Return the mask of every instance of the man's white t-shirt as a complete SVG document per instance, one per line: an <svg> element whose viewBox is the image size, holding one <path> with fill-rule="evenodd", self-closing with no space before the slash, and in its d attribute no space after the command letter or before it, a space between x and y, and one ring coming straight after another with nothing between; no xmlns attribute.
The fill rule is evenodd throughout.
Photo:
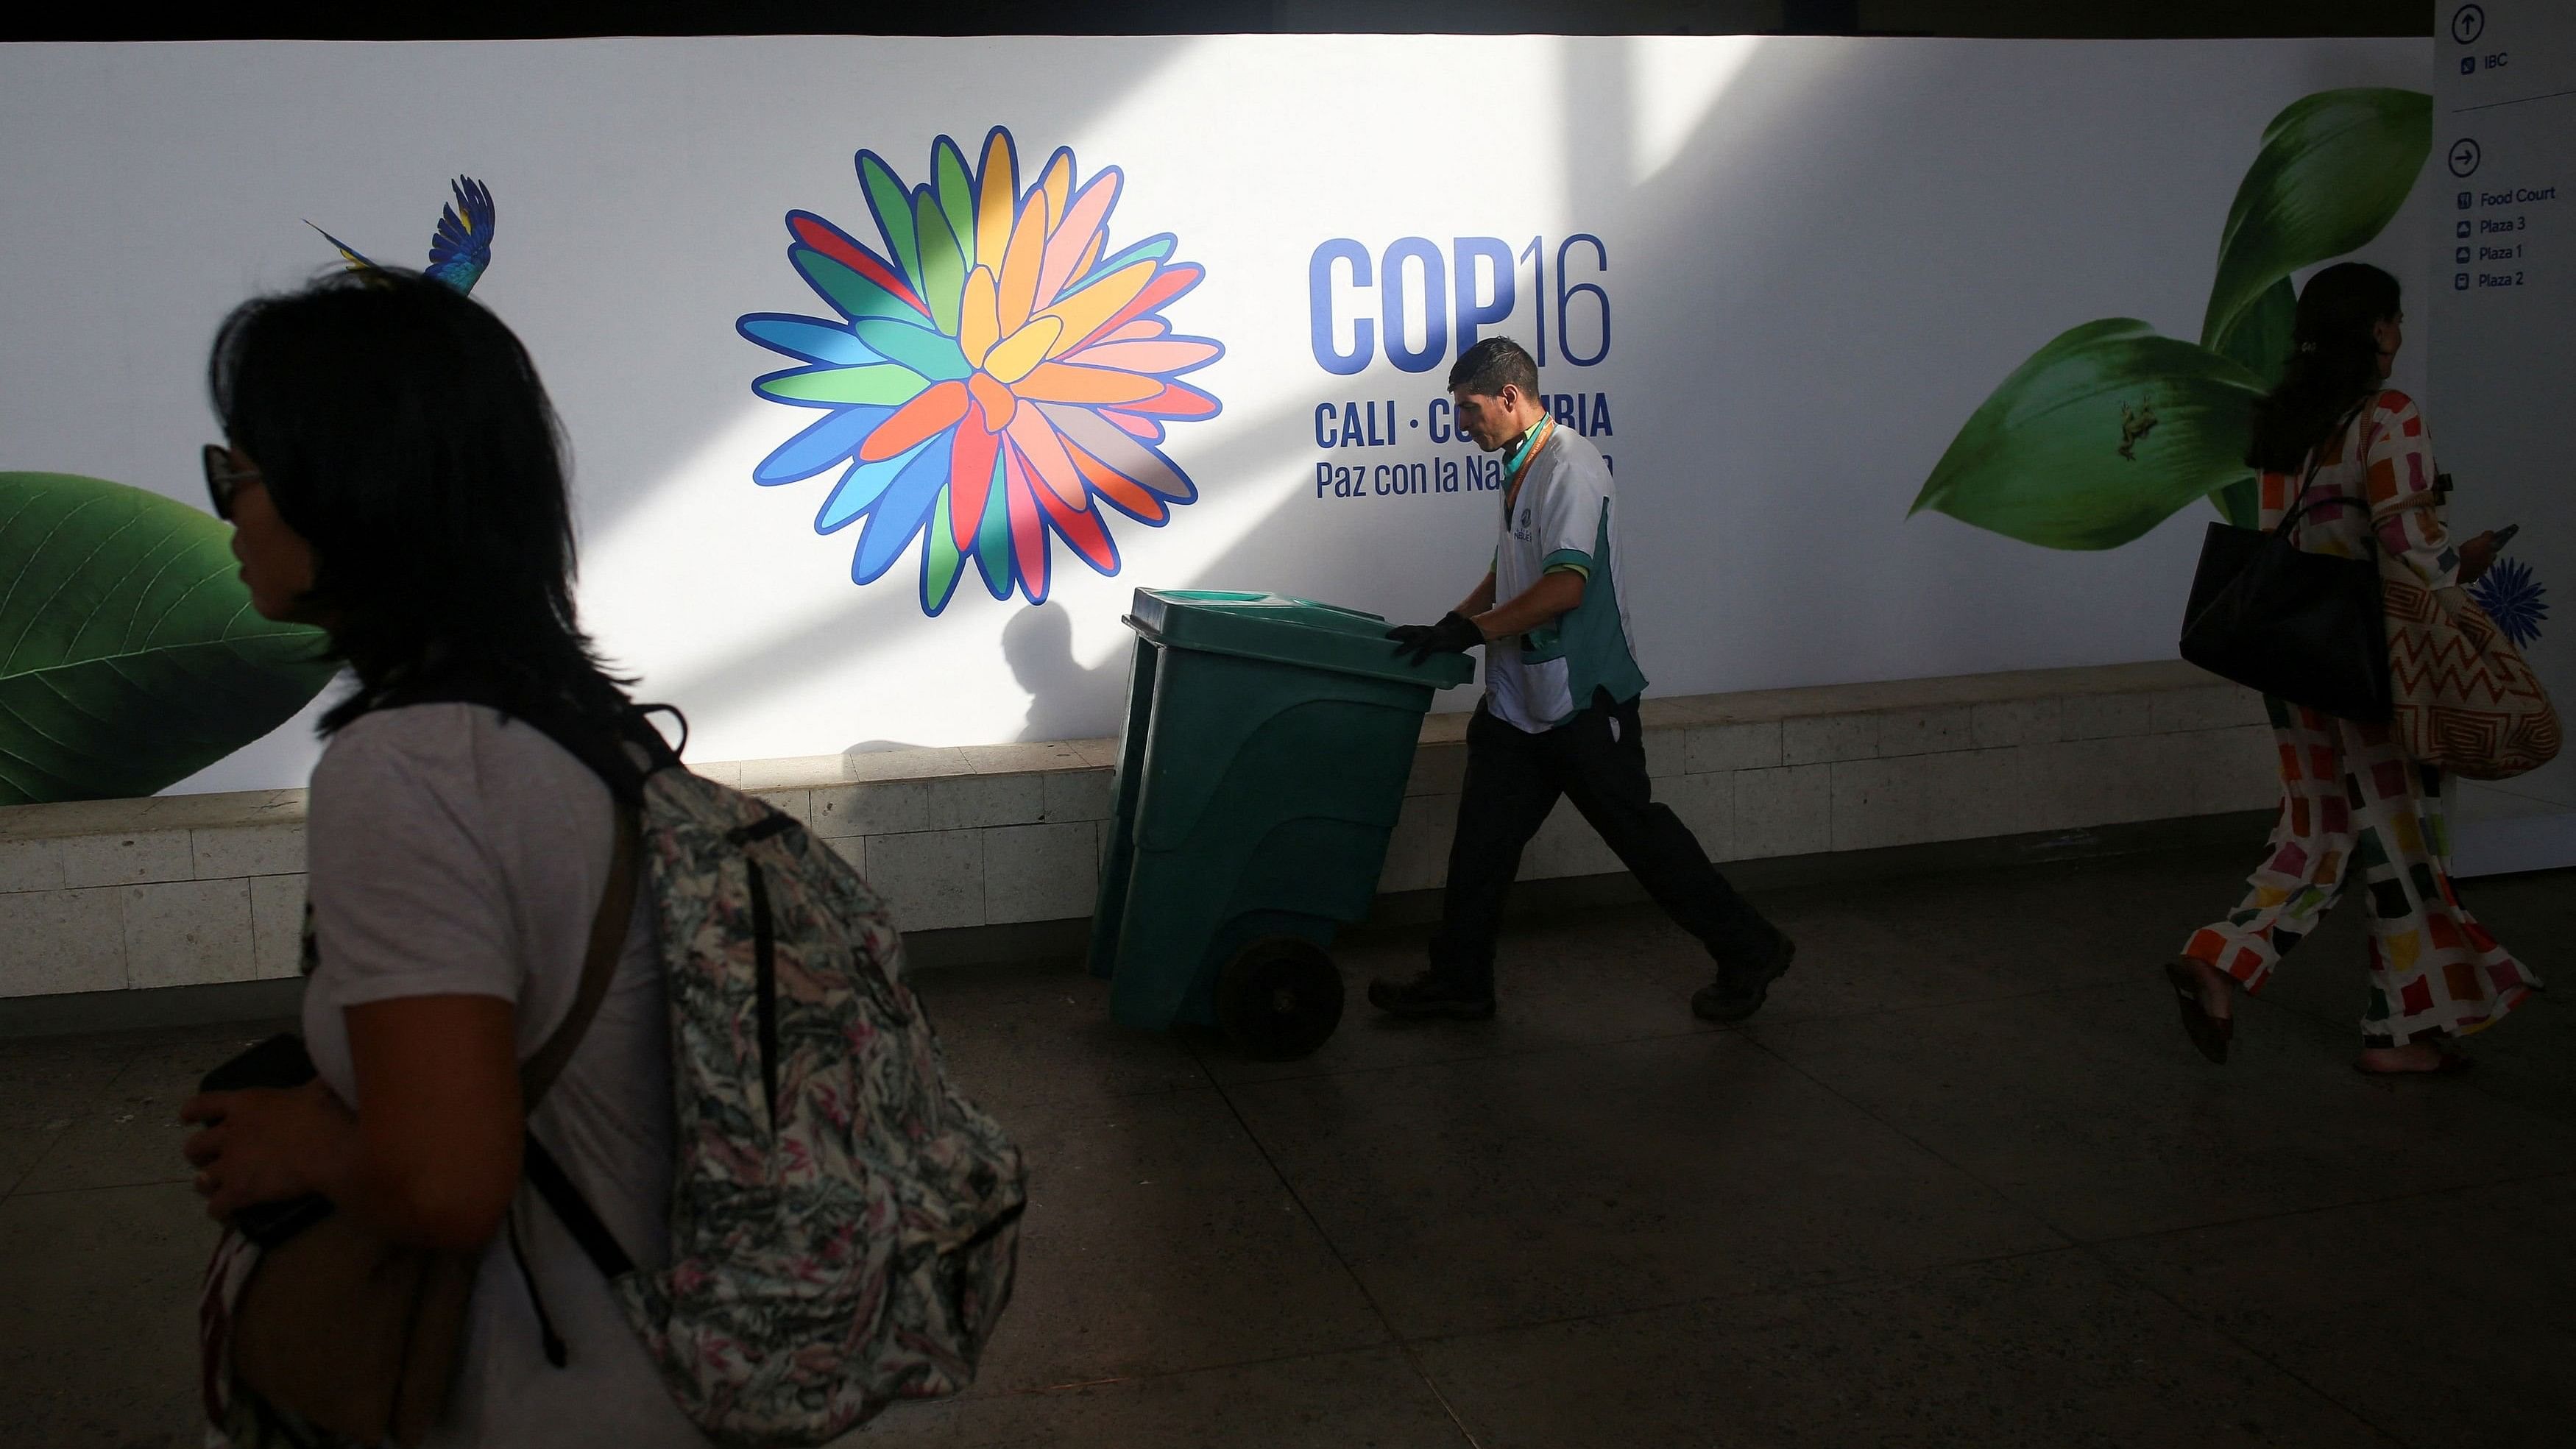
<svg viewBox="0 0 2576 1449"><path fill-rule="evenodd" d="M1587 578L1582 603L1549 626L1486 648L1486 706L1496 717L1526 732L1538 733L1563 725L1605 689L1612 703L1623 703L1641 693L1647 682L1635 661L1632 637L1619 587L1622 571L1610 469L1591 441L1567 427L1552 426L1526 465L1518 488L1508 499L1494 566L1496 600L1516 599L1553 570L1573 570Z"/></svg>

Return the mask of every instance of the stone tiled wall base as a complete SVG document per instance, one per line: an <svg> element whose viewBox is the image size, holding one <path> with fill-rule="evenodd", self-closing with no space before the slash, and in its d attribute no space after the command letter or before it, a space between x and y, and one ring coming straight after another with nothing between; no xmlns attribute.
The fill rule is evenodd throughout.
<svg viewBox="0 0 2576 1449"><path fill-rule="evenodd" d="M1810 855L2263 809L2277 798L2272 745L2258 697L2176 662L1650 700L1641 711L1654 787L1720 861ZM0 997L257 980L294 975L303 899L303 791L0 808ZM1092 908L1117 742L1084 741L721 763L698 767L794 815L856 865L888 899L907 932L1081 918ZM1464 714L1428 719L1380 887L1396 894L1439 886L1465 768ZM1523 879L1600 876L1623 868L1569 806L1560 806L1525 853Z"/></svg>

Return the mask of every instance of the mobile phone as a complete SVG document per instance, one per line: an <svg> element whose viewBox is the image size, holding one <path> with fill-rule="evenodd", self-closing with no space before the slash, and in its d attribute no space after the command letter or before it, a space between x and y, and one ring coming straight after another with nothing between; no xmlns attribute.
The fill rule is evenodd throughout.
<svg viewBox="0 0 2576 1449"><path fill-rule="evenodd" d="M292 1088L308 1082L317 1074L301 1038L291 1033L282 1033L258 1043L206 1073L199 1085L200 1092L212 1093L255 1088Z"/></svg>
<svg viewBox="0 0 2576 1449"><path fill-rule="evenodd" d="M2512 524L2494 532L2492 543L2499 554L2520 530L2520 524Z"/></svg>

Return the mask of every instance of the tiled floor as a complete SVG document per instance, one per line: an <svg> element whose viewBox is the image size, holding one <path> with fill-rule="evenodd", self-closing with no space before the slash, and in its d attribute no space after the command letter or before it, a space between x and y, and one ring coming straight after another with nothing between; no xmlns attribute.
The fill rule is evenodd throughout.
<svg viewBox="0 0 2576 1449"><path fill-rule="evenodd" d="M1396 1029L1357 1011L1317 1057L1281 1067L1230 1060L1215 1043L1112 1028L1098 986L1071 967L958 969L921 978L961 1080L1016 1132L1035 1169L1019 1292L973 1395L891 1412L849 1445L1313 1446L1600 1446L2561 1445L2576 1411L2576 1000L2544 1000L2470 1045L2481 1066L2467 1079L2374 1081L2350 1072L2361 937L2349 907L2243 1015L2237 1061L2214 1069L2187 1048L2153 964L2234 897L2244 861L2165 857L1778 893L1761 900L1803 942L1798 967L1746 1029L1702 1030L1683 1003L1706 969L1687 940L1648 909L1522 925L1506 944L1503 1018L1489 1025ZM259 1032L244 1028L0 1044L0 1429L8 1445L188 1446L191 1286L208 1239L178 1168L170 1112L194 1075ZM2576 873L2471 884L2469 903L2538 970L2576 988ZM1420 935L1367 940L1342 953L1349 978L1411 969Z"/></svg>

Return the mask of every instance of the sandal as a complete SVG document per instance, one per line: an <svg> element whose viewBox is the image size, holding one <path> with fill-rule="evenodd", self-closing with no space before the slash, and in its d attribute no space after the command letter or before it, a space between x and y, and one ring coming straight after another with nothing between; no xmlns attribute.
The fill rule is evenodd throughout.
<svg viewBox="0 0 2576 1449"><path fill-rule="evenodd" d="M2199 968L2201 964L2196 958L2178 957L2165 963L2164 974L2176 993L2183 1025L2194 1046L2213 1063L2224 1065L2232 1037L2232 1017L2214 1016L2206 1010L2201 1000Z"/></svg>

